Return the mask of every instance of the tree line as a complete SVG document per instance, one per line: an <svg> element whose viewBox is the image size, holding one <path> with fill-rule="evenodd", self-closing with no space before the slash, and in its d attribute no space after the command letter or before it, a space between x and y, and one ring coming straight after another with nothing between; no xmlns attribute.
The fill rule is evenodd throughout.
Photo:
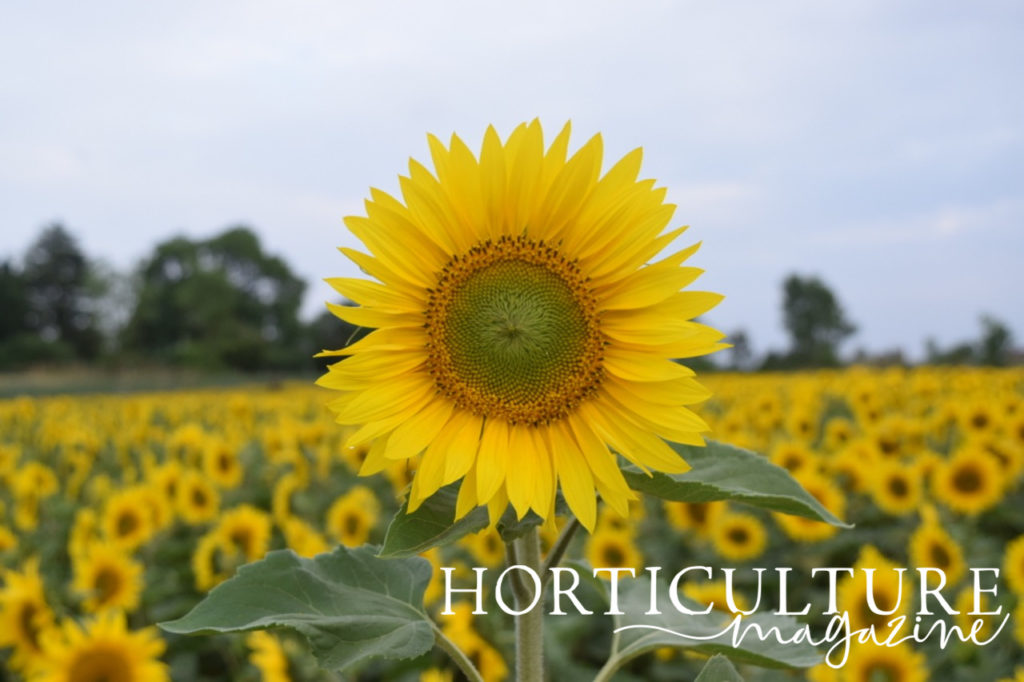
<svg viewBox="0 0 1024 682"><path fill-rule="evenodd" d="M321 349L340 347L360 331L325 312L307 323L298 317L306 284L284 260L265 251L254 231L244 226L234 226L207 240L178 236L159 243L130 274L119 273L100 261L88 258L73 235L61 224L46 226L18 263L11 258L0 264L0 369L20 369L33 366L72 363L124 366L180 366L203 370L288 371L312 370L318 366L311 356Z"/></svg>
<svg viewBox="0 0 1024 682"><path fill-rule="evenodd" d="M233 226L206 240L177 236L161 242L127 275L85 254L75 237L60 223L45 227L19 261L9 257L0 267L0 370L16 370L35 366L74 363L121 367L170 366L216 371L309 371L324 367L313 355L322 348L338 348L365 333L325 312L306 322L299 317L306 285L280 257L267 253L252 228ZM728 336L734 347L717 359L705 359L708 369L793 369L842 365L841 347L856 331L835 294L820 278L793 274L782 283L782 316L789 338L789 348L755 357L748 332L738 329ZM980 338L945 349L930 341L926 346L927 362L938 363L1004 365L1015 360L1012 335L1005 323L983 316ZM901 351L875 357L860 351L846 361L905 363Z"/></svg>

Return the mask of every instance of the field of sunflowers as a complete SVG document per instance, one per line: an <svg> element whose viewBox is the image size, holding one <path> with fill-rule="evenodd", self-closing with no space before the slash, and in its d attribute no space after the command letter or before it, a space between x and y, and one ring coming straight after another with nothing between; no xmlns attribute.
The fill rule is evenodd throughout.
<svg viewBox="0 0 1024 682"><path fill-rule="evenodd" d="M240 566L282 547L308 558L341 545L379 544L415 473L404 460L372 478L356 476L367 451L341 447L347 433L328 415L326 391L304 383L171 393L27 397L0 400L0 681L126 682L172 680L458 680L458 675L439 651L406 661L375 661L342 674L319 672L302 638L285 631L187 637L163 633L154 624L180 617ZM822 665L806 670L774 670L738 665L743 679L827 682L1024 681L1024 572L1024 370L963 368L855 369L790 374L711 374L705 380L715 395L699 409L717 440L754 450L786 469L831 512L856 527L847 529L725 502L683 503L641 498L625 520L603 508L594 533L578 532L568 556L592 566L734 566L742 601L753 601L749 567L871 567L879 569L873 590L876 603L896 606L901 577L888 567L941 567L949 580L941 594L963 613L972 610L971 567L999 567L999 593L983 606L1011 614L1001 633L986 647L960 643L854 647L840 671ZM511 665L512 619L497 610L475 618L468 603L437 619L447 636L465 651L488 681L507 679ZM592 680L612 639L610 619L597 614L552 623L546 648L553 679ZM473 566L498 567L505 561L505 546L491 528L423 554L436 567L455 566L457 579L467 581ZM699 673L703 660L667 647L632 661L615 680L690 680ZM838 601L856 627L887 622L863 608L867 586L861 573L838 579ZM724 608L724 583L717 579L688 579L681 590L696 601ZM790 584L792 603L822 602L825 584L807 580ZM915 575L907 572L897 613L915 614ZM437 569L425 595L428 609L439 612L442 587ZM541 531L549 544L559 530L552 522Z"/></svg>

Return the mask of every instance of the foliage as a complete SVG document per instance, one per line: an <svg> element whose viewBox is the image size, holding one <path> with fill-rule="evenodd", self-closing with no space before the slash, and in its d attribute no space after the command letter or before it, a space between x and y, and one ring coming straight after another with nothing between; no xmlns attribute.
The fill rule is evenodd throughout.
<svg viewBox="0 0 1024 682"><path fill-rule="evenodd" d="M856 328L847 318L833 291L817 277L804 277L794 274L786 278L783 284L784 299L783 303L784 325L790 336L790 351L787 359L790 366L803 367L834 366L838 364L838 346L844 339L852 334Z"/></svg>
<svg viewBox="0 0 1024 682"><path fill-rule="evenodd" d="M302 332L298 311L305 285L280 258L264 253L258 237L247 227L234 227L208 240L194 241L181 236L161 243L141 266L138 302L124 333L125 349L160 358L167 362L210 368L230 368L244 370L275 368L294 368L306 359L294 351L301 340Z"/></svg>

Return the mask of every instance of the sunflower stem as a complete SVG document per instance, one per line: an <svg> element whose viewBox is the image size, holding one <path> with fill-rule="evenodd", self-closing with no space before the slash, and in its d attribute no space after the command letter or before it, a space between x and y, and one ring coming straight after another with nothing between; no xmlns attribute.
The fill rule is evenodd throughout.
<svg viewBox="0 0 1024 682"><path fill-rule="evenodd" d="M470 682L484 682L482 675L476 668L472 662L460 648L445 635L437 626L432 623L434 631L436 644L449 655Z"/></svg>
<svg viewBox="0 0 1024 682"><path fill-rule="evenodd" d="M518 682L543 682L544 676L543 641L543 610L542 597L536 599L537 603L528 611L516 617L516 666ZM513 542L514 555L520 564L528 567L539 575L541 568L541 548L538 528L534 527ZM517 588L515 592L517 611L522 611L537 598L523 582L516 581Z"/></svg>

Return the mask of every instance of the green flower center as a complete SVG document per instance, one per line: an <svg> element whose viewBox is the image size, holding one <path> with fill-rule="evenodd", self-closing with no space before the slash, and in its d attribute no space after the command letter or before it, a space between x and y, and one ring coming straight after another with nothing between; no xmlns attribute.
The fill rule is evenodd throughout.
<svg viewBox="0 0 1024 682"><path fill-rule="evenodd" d="M593 296L574 262L567 261L556 249L522 237L516 239L505 237L494 242L488 241L451 260L439 274L437 287L431 291L426 312L431 369L440 390L465 409L490 418L503 418L512 423L541 424L563 417L595 391L602 378L601 354L605 342L600 332Z"/></svg>

